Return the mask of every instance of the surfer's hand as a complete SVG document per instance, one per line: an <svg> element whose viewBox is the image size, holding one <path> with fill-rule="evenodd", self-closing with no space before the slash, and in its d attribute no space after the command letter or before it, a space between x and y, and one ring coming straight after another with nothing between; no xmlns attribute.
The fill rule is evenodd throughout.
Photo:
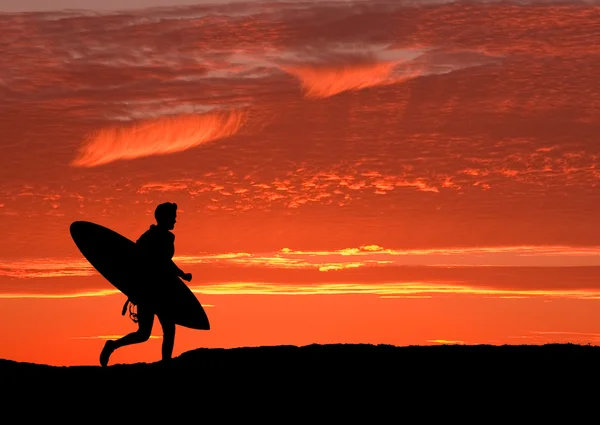
<svg viewBox="0 0 600 425"><path fill-rule="evenodd" d="M183 273L185 274L181 277L185 280L188 281L188 282L192 280L192 274L190 273Z"/></svg>

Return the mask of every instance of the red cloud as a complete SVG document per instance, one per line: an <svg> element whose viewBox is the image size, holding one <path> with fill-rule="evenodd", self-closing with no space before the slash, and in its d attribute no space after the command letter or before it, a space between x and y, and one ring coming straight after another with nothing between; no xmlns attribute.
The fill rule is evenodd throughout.
<svg viewBox="0 0 600 425"><path fill-rule="evenodd" d="M286 66L281 69L285 71L299 79L305 91L306 98L326 98L347 91L353 91L371 87L396 83L416 77L419 73L414 71L400 77L393 75L394 68L399 62L385 61L381 62L321 66L309 65L302 65Z"/></svg>
<svg viewBox="0 0 600 425"><path fill-rule="evenodd" d="M229 113L211 113L199 115L168 117L147 121L128 127L113 127L100 130L87 141L81 149L77 157L73 161L71 165L81 167L93 167L119 160L126 160L155 155L162 155L182 151L216 140L231 136L237 133L245 122L246 113L237 111L233 111Z"/></svg>

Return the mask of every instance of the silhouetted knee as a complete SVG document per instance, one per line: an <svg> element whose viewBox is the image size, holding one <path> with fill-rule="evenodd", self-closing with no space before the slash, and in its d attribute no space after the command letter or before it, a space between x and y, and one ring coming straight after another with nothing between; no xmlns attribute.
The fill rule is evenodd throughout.
<svg viewBox="0 0 600 425"><path fill-rule="evenodd" d="M133 333L136 342L140 342L139 343L147 341L150 337L151 335L151 331L143 330L141 329Z"/></svg>

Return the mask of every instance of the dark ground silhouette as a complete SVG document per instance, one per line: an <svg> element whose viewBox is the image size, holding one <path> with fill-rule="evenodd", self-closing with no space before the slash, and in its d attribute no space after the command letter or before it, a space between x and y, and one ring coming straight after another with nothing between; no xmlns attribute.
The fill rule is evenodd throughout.
<svg viewBox="0 0 600 425"><path fill-rule="evenodd" d="M181 354L168 364L154 363L118 364L104 368L97 366L58 367L0 360L0 375L3 387L11 390L2 400L59 400L92 409L105 404L139 405L139 413L151 414L154 408L169 409L172 403L182 409L199 409L197 413L205 420L219 414L219 423L230 418L247 418L245 409L251 408L257 417L279 417L278 423L288 423L298 415L324 419L315 409L320 406L339 420L343 417L353 418L355 412L371 409L370 415L398 409L418 410L427 417L442 415L442 405L455 409L446 413L452 417L472 416L476 399L480 409L489 409L481 419L483 424L490 418L520 409L541 414L576 403L578 413L596 405L596 391L600 369L600 347L568 344L533 346L453 346L407 347L336 344L332 345L285 346L227 349L198 349ZM380 423L371 416L369 423ZM283 409L280 417L277 409Z"/></svg>

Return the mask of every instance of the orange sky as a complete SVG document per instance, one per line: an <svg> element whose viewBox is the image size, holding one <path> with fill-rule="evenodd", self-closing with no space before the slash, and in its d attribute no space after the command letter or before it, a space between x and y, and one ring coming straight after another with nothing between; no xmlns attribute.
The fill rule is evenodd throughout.
<svg viewBox="0 0 600 425"><path fill-rule="evenodd" d="M105 13L63 12L0 15L3 60L8 65L0 67L0 131L3 149L0 170L0 358L55 364L95 364L105 339L135 330L135 325L119 313L125 298L90 268L73 243L68 232L70 222L84 219L105 225L134 240L152 224L154 207L165 200L179 203L175 262L195 277L190 284L207 311L213 328L208 332L178 328L174 354L199 347L355 342L391 344L597 342L600 334L600 229L597 212L600 205L600 88L595 79L600 62L600 45L593 44L599 7L578 2L555 4L424 3L415 7L399 2L347 2L332 3L244 4ZM160 357L160 326L156 322L152 341L117 351L112 362L157 361Z"/></svg>

